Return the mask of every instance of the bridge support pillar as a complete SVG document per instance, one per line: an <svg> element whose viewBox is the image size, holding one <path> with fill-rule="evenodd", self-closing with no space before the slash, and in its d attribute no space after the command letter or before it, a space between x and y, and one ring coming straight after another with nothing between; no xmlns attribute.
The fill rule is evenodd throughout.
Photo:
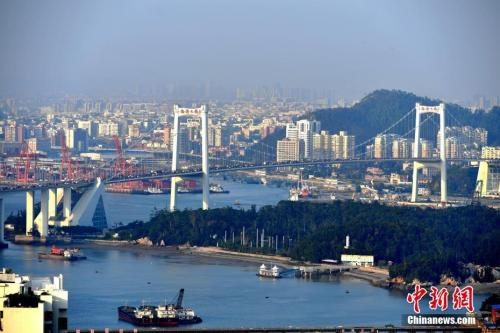
<svg viewBox="0 0 500 333"><path fill-rule="evenodd" d="M172 177L171 180L171 185L170 204L170 211L173 212L176 210L176 205L177 187L177 183L181 181L183 179L180 177Z"/></svg>
<svg viewBox="0 0 500 333"><path fill-rule="evenodd" d="M34 195L35 195L34 191L27 191L26 194L26 236L32 235L31 234L33 230L34 216Z"/></svg>
<svg viewBox="0 0 500 333"><path fill-rule="evenodd" d="M63 191L63 217L65 221L70 217L71 213L71 208L72 200L71 196L72 192L71 188L64 188Z"/></svg>
<svg viewBox="0 0 500 333"><path fill-rule="evenodd" d="M4 200L1 196L0 198L0 249L9 247L8 246L8 245L4 240L4 221L5 223L4 216Z"/></svg>
<svg viewBox="0 0 500 333"><path fill-rule="evenodd" d="M41 220L37 225L37 229L42 239L47 237L48 233L49 208L49 191L51 190L41 190L41 197L40 201L41 207Z"/></svg>
<svg viewBox="0 0 500 333"><path fill-rule="evenodd" d="M50 188L52 189L48 189L48 215L49 223L54 226L57 209L57 189L55 188Z"/></svg>
<svg viewBox="0 0 500 333"><path fill-rule="evenodd" d="M203 189L202 200L202 208L206 211L209 207L209 171L208 148L208 115L206 107L202 107L201 117L202 123L201 121L202 129L201 127L202 147L202 185Z"/></svg>

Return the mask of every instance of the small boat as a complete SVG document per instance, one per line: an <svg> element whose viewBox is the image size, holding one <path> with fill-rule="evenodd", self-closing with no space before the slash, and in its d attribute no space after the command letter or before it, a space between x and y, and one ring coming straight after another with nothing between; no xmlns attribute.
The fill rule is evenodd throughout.
<svg viewBox="0 0 500 333"><path fill-rule="evenodd" d="M229 193L229 191L224 189L220 184L211 184L209 188L210 193L215 194L225 194Z"/></svg>
<svg viewBox="0 0 500 333"><path fill-rule="evenodd" d="M66 249L60 248L54 245L51 249L50 253L39 253L38 256L39 259L50 259L68 261L73 261L82 260L86 259L86 256L81 253L79 249L73 248L75 249Z"/></svg>
<svg viewBox="0 0 500 333"><path fill-rule="evenodd" d="M238 200L236 200L234 204L234 205L239 206L241 205L240 201Z"/></svg>
<svg viewBox="0 0 500 333"><path fill-rule="evenodd" d="M256 275L260 277L265 277L270 278L277 279L282 277L280 271L280 270L275 264L272 268L268 268L265 264L262 264L259 268L259 270L257 274Z"/></svg>

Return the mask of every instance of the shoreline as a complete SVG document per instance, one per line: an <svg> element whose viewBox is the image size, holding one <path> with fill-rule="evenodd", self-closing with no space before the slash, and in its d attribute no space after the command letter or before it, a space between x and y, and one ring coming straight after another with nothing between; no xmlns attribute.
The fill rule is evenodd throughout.
<svg viewBox="0 0 500 333"><path fill-rule="evenodd" d="M122 249L136 253L151 254L159 256L182 256L224 260L259 264L276 264L287 269L299 266L310 267L321 267L321 264L306 263L297 261L287 257L239 252L227 250L215 247L203 247L193 246L194 247L168 245L169 246L152 246L142 245L125 241L90 239L82 239L77 241L73 240L70 244L82 248L111 249ZM354 266L347 271L341 271L338 275L365 281L376 287L399 291L403 293L407 292L412 285L390 282L388 270L375 267L356 267ZM491 282L493 283L483 283L463 284L472 286L476 294L489 294L500 293L500 283ZM444 285L439 285L436 287L451 287Z"/></svg>

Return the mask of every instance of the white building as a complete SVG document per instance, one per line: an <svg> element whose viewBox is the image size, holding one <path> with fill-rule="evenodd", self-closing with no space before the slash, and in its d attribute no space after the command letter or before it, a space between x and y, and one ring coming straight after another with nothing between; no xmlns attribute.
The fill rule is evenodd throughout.
<svg viewBox="0 0 500 333"><path fill-rule="evenodd" d="M341 263L356 266L373 266L374 264L374 256L370 255L362 255L346 254L342 254L341 257Z"/></svg>
<svg viewBox="0 0 500 333"><path fill-rule="evenodd" d="M304 158L308 159L312 158L313 146L313 134L319 133L321 125L319 121L309 120L299 120L297 122L298 134L298 138L304 142Z"/></svg>
<svg viewBox="0 0 500 333"><path fill-rule="evenodd" d="M68 291L63 289L63 276L61 275L51 278L31 278L28 276L23 276L13 273L8 273L4 268L0 274L0 319L1 327L0 331L16 333L42 333L47 332L62 333L67 332L68 326Z"/></svg>

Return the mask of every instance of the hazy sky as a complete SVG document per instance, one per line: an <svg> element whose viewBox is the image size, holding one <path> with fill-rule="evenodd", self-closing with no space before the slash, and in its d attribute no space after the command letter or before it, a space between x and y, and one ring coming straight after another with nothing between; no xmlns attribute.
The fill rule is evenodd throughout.
<svg viewBox="0 0 500 333"><path fill-rule="evenodd" d="M209 82L230 87L280 83L284 86L334 89L337 96L358 97L376 88L396 88L436 97L465 100L476 94L500 95L500 1L492 0L333 1L251 0L58 0L0 0L0 94L20 93L30 95L60 92L103 95L127 89L133 90L137 85L162 86L173 82L190 83Z"/></svg>

